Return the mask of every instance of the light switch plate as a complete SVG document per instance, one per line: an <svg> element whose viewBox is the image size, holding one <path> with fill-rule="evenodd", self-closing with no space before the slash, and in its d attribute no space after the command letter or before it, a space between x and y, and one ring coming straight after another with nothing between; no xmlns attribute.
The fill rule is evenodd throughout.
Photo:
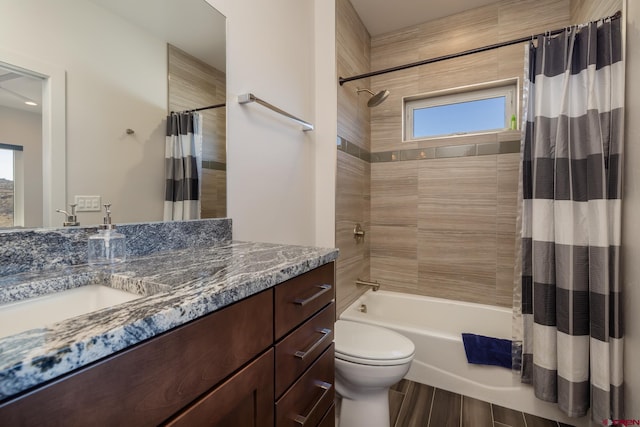
<svg viewBox="0 0 640 427"><path fill-rule="evenodd" d="M76 212L100 212L102 209L101 200L101 196L83 196L75 195L75 204L77 205Z"/></svg>

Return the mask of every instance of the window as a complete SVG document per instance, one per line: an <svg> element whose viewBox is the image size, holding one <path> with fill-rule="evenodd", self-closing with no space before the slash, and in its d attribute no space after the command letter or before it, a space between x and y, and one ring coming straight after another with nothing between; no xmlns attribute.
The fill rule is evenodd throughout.
<svg viewBox="0 0 640 427"><path fill-rule="evenodd" d="M21 220L20 209L16 205L20 203L19 189L20 185L17 178L18 174L16 170L20 168L20 162L23 147L0 143L0 228L21 225Z"/></svg>
<svg viewBox="0 0 640 427"><path fill-rule="evenodd" d="M405 98L405 140L412 140L442 136L459 135L484 132L505 130L510 128L512 116L517 115L516 104L517 85L514 81L504 85L479 88L477 86L472 89L463 91L455 90L417 97Z"/></svg>

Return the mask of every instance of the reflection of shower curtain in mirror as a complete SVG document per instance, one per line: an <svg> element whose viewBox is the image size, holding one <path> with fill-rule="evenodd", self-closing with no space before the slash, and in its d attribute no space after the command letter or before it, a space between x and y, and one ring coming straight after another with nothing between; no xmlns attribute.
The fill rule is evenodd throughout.
<svg viewBox="0 0 640 427"><path fill-rule="evenodd" d="M177 220L196 219L200 218L200 199L202 144L202 114L190 112L191 113L173 113L167 117L167 124L165 158L165 170L166 184L164 208L164 221Z"/></svg>

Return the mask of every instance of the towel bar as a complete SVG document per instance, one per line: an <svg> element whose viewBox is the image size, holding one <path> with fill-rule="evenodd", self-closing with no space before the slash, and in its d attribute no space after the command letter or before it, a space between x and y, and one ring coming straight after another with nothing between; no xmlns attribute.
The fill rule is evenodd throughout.
<svg viewBox="0 0 640 427"><path fill-rule="evenodd" d="M307 131L314 130L314 125L301 119L296 117L273 105L257 97L251 93L246 93L238 96L238 102L241 104L245 104L255 102L292 120L302 125L303 127L303 131Z"/></svg>

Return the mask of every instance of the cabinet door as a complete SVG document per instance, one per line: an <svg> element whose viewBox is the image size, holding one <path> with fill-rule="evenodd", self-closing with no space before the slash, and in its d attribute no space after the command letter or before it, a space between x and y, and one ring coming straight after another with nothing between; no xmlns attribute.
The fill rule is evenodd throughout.
<svg viewBox="0 0 640 427"><path fill-rule="evenodd" d="M175 418L170 421L165 425L172 427L184 426L189 427L239 427L273 427L274 421L274 413L273 402L274 398L273 381L274 351L270 350L244 368L225 382L188 407Z"/></svg>
<svg viewBox="0 0 640 427"><path fill-rule="evenodd" d="M184 408L252 360L273 343L273 294L270 289L165 333L63 377L6 403L0 403L0 426L46 426L139 427L156 426Z"/></svg>

